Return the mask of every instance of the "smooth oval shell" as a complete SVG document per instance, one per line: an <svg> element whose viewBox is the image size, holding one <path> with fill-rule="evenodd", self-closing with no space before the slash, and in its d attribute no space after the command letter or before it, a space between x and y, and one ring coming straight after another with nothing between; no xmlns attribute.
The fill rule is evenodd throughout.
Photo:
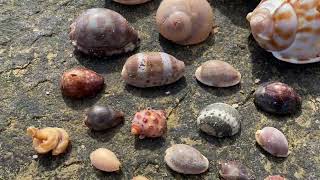
<svg viewBox="0 0 320 180"><path fill-rule="evenodd" d="M199 43L207 39L212 31L213 25L213 12L211 7L207 0L163 0L160 5L157 11L156 16L156 23L159 31L162 36L169 40L181 45L190 45Z"/></svg>
<svg viewBox="0 0 320 180"><path fill-rule="evenodd" d="M254 10L254 11L248 14L247 19L250 23L250 25L253 36L261 47L272 53L277 59L291 63L300 64L319 62L320 60L320 46L318 45L320 41L320 26L319 19L320 15L319 6L319 0L284 1L282 0L263 0Z"/></svg>
<svg viewBox="0 0 320 180"><path fill-rule="evenodd" d="M293 88L283 83L277 82L271 82L263 84L259 87L258 87L254 94L254 102L257 107L266 112L278 114L289 114L296 113L300 108L301 110L301 98L296 92Z"/></svg>
<svg viewBox="0 0 320 180"><path fill-rule="evenodd" d="M240 122L241 116L239 112L234 108L231 106L227 104L221 103L216 103L209 105L203 109L200 113L199 117L197 119L197 124L202 131L210 135L218 137L232 136L238 133L240 129Z"/></svg>
<svg viewBox="0 0 320 180"><path fill-rule="evenodd" d="M103 89L104 83L104 78L100 75L93 71L82 67L78 67L67 71L63 73L60 83L60 87L63 95L66 96L73 98L81 98L89 96L95 96L99 91Z"/></svg>
<svg viewBox="0 0 320 180"><path fill-rule="evenodd" d="M145 3L151 0L112 0L114 1L122 4L129 5L135 5Z"/></svg>
<svg viewBox="0 0 320 180"><path fill-rule="evenodd" d="M87 10L80 15L70 27L71 31L70 30L69 36L73 44L77 49L86 54L98 56L110 56L116 54L127 53L125 52L133 51L140 44L140 40L136 31L129 25L127 21L123 16L116 12L108 9L102 8L95 8Z"/></svg>
<svg viewBox="0 0 320 180"><path fill-rule="evenodd" d="M285 180L287 179L279 175L272 175L274 176L269 176L264 179L265 180Z"/></svg>
<svg viewBox="0 0 320 180"><path fill-rule="evenodd" d="M162 110L156 110L149 108L148 109L137 112L135 115L131 125L131 133L134 135L138 135L140 139L142 139L146 137L153 138L160 137L166 132L167 128L166 116L166 112Z"/></svg>
<svg viewBox="0 0 320 180"><path fill-rule="evenodd" d="M278 157L287 157L289 154L288 146L288 142L285 136L282 132L277 129L273 127L265 127L261 130L259 130L255 133L255 137L257 142L264 150L268 152L272 155Z"/></svg>
<svg viewBox="0 0 320 180"><path fill-rule="evenodd" d="M117 125L122 122L123 122L124 118L124 116L123 112L117 111L114 110L114 109L109 106L104 107L104 106L95 105L87 110L86 115L85 122L86 126L93 130L98 131L105 130L113 127Z"/></svg>
<svg viewBox="0 0 320 180"><path fill-rule="evenodd" d="M195 73L195 77L196 77L198 81L209 86L220 87L228 87L233 86L239 83L241 79L241 75L239 71L238 71L228 63L218 60L211 60L204 63L199 67L197 69Z"/></svg>
<svg viewBox="0 0 320 180"><path fill-rule="evenodd" d="M107 149L103 148L99 148L92 152L90 155L91 164L96 168L102 171L111 172L117 171L120 169L121 163L113 152Z"/></svg>
<svg viewBox="0 0 320 180"><path fill-rule="evenodd" d="M251 180L255 179L252 174L252 172L245 166L239 162L237 161L219 161L218 166L220 176L225 180Z"/></svg>
<svg viewBox="0 0 320 180"><path fill-rule="evenodd" d="M148 52L146 53L139 53L132 56L128 58L123 68L121 75L123 80L128 84L138 87L149 87L160 86L170 84L175 82L184 76L185 70L185 66L184 62L179 60L172 56L166 53L160 52Z"/></svg>
<svg viewBox="0 0 320 180"><path fill-rule="evenodd" d="M179 173L186 174L200 174L206 171L207 171L208 167L209 167L209 163L208 159L204 156L196 149L188 145L182 144L175 144L166 150L165 158L164 158L167 165L173 170Z"/></svg>

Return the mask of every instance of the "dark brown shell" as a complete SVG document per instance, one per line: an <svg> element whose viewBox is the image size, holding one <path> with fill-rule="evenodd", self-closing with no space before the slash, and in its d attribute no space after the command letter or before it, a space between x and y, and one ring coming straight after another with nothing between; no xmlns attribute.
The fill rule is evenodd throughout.
<svg viewBox="0 0 320 180"><path fill-rule="evenodd" d="M89 9L82 13L70 27L71 29L69 36L72 41L72 43L77 49L86 54L92 55L103 56L110 56L116 54L127 53L125 52L133 51L140 44L140 40L136 31L130 26L125 18L118 13L114 11L108 9L102 8L92 8L94 9Z"/></svg>
<svg viewBox="0 0 320 180"><path fill-rule="evenodd" d="M225 180L251 180L255 179L250 170L245 166L239 162L237 161L219 161L218 164L219 165L218 167L220 176Z"/></svg>
<svg viewBox="0 0 320 180"><path fill-rule="evenodd" d="M61 90L63 95L66 96L74 98L81 98L89 96L94 96L103 88L104 84L104 78L100 75L93 71L82 67L78 67L67 71L62 75L60 85Z"/></svg>
<svg viewBox="0 0 320 180"><path fill-rule="evenodd" d="M256 91L254 94L254 102L256 106L262 110L270 113L281 114L289 114L297 112L301 107L301 98L292 87L291 87L286 84L279 82L270 82L268 83L262 84Z"/></svg>

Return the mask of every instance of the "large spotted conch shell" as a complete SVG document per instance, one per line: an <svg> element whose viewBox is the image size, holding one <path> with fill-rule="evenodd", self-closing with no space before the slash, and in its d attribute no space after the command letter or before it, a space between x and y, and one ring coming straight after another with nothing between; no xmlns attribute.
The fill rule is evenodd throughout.
<svg viewBox="0 0 320 180"><path fill-rule="evenodd" d="M312 63L320 61L320 0L262 0L255 10L247 15L247 19L250 23L252 34L261 47L271 52L278 59L288 62L298 64Z"/></svg>

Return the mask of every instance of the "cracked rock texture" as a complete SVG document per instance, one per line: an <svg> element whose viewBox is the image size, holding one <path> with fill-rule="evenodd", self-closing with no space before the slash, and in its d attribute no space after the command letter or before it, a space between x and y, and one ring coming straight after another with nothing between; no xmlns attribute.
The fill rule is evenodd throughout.
<svg viewBox="0 0 320 180"><path fill-rule="evenodd" d="M143 175L152 179L218 179L217 160L239 160L253 171L258 180L272 174L280 174L292 179L320 179L320 117L319 113L320 103L320 64L296 65L280 62L258 46L251 36L244 16L258 4L253 0L208 0L214 8L216 23L218 32L203 43L195 46L183 47L170 43L159 35L155 28L155 14L161 0L155 0L139 6L126 6L105 0L0 0L0 157L0 179L120 179L129 180L135 175ZM83 10L94 7L106 7L121 13L138 31L142 40L141 47L135 52L154 51L164 51L184 61L187 65L185 78L171 85L158 88L142 89L126 86L120 78L120 72L125 61L133 53L109 58L92 58L75 54L68 38L69 25ZM257 110L253 103L252 93L260 83L277 80L293 86L303 98L302 111L292 116L272 116ZM241 133L231 138L219 139L208 136L200 132L196 126L196 118L203 107L216 102L223 102L236 106L243 116ZM59 80L63 71L77 66L84 66L102 74L106 81L106 87L97 97L80 100L72 100L62 96L59 87ZM165 150L173 143L185 143L193 146L203 153L210 161L209 172L196 176L181 175L170 170L163 160ZM44 127L49 126L62 127L70 133L72 143L66 154L56 157L48 155L36 155L31 140L25 133L28 126ZM212 88L199 84L192 75L201 63L211 59L227 61L240 71L243 77L240 85L229 88ZM165 109L169 115L168 120L168 131L165 137L152 140L148 139L140 140L130 135L130 123L135 111L150 107ZM125 123L106 132L92 133L84 125L84 110L94 104L110 105L126 113ZM254 137L255 131L265 126L273 126L279 129L287 136L291 153L287 159L275 158L266 153L256 145ZM122 163L121 171L116 173L104 173L96 170L90 165L89 156L90 152L101 147L107 148L115 152Z"/></svg>

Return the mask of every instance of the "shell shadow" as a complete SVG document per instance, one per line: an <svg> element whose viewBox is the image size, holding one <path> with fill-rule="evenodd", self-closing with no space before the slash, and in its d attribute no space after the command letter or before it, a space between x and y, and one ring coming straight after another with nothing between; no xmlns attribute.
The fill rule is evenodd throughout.
<svg viewBox="0 0 320 180"><path fill-rule="evenodd" d="M168 85L154 87L144 88L140 88L129 85L126 85L124 89L135 96L147 98L154 98L159 97L170 96L174 95L178 93L182 90L187 87L186 77L183 77L176 82ZM170 92L171 93L167 95L166 92Z"/></svg>
<svg viewBox="0 0 320 180"><path fill-rule="evenodd" d="M122 169L121 167L119 170L120 171L112 172L106 172L99 170L95 168L94 169L93 171L98 179L109 180L121 179L125 179L125 174Z"/></svg>
<svg viewBox="0 0 320 180"><path fill-rule="evenodd" d="M279 164L284 162L287 158L288 157L275 157L271 155L271 154L266 151L256 142L255 145L258 150L264 155L265 155L266 158L270 161L277 163L279 163Z"/></svg>
<svg viewBox="0 0 320 180"><path fill-rule="evenodd" d="M196 175L190 175L179 173L173 170L167 165L166 166L167 172L171 174L174 178L175 179L191 180L201 180L205 179L205 178L207 175L209 171L210 167L209 168L206 172Z"/></svg>
<svg viewBox="0 0 320 180"><path fill-rule="evenodd" d="M102 131L96 131L88 129L87 132L88 135L92 138L97 140L98 141L103 142L107 142L111 140L118 132L119 134L120 129L124 126L124 121L122 122L115 127Z"/></svg>
<svg viewBox="0 0 320 180"><path fill-rule="evenodd" d="M151 138L139 139L139 137L135 137L134 148L137 150L142 150L146 149L153 150L161 149L161 148L165 147L165 143L166 141L164 137L154 138L155 139Z"/></svg>
<svg viewBox="0 0 320 180"><path fill-rule="evenodd" d="M173 43L175 42L170 41L165 38L159 33L159 41L161 48L162 51L167 53L175 57L180 60L185 62L186 65L190 65L192 64L198 59L210 48L214 45L215 39L213 34L210 35L205 41L195 45L185 46L180 45Z"/></svg>
<svg viewBox="0 0 320 180"><path fill-rule="evenodd" d="M297 112L290 114L274 114L263 111L261 108L255 105L256 108L258 112L271 119L271 120L280 121L278 120L283 121L288 121L290 119L295 119L299 117L302 113L302 109L300 108Z"/></svg>
<svg viewBox="0 0 320 180"><path fill-rule="evenodd" d="M199 87L200 87L207 92L213 95L218 97L225 96L230 96L235 94L241 90L241 83L238 84L234 86L224 88L212 87L204 84L197 80L196 80Z"/></svg>
<svg viewBox="0 0 320 180"><path fill-rule="evenodd" d="M239 132L233 136L220 138L209 135L205 133L200 130L199 131L199 136L203 139L207 141L209 143L217 147L220 147L234 145L238 139L241 135L242 128L240 128Z"/></svg>

